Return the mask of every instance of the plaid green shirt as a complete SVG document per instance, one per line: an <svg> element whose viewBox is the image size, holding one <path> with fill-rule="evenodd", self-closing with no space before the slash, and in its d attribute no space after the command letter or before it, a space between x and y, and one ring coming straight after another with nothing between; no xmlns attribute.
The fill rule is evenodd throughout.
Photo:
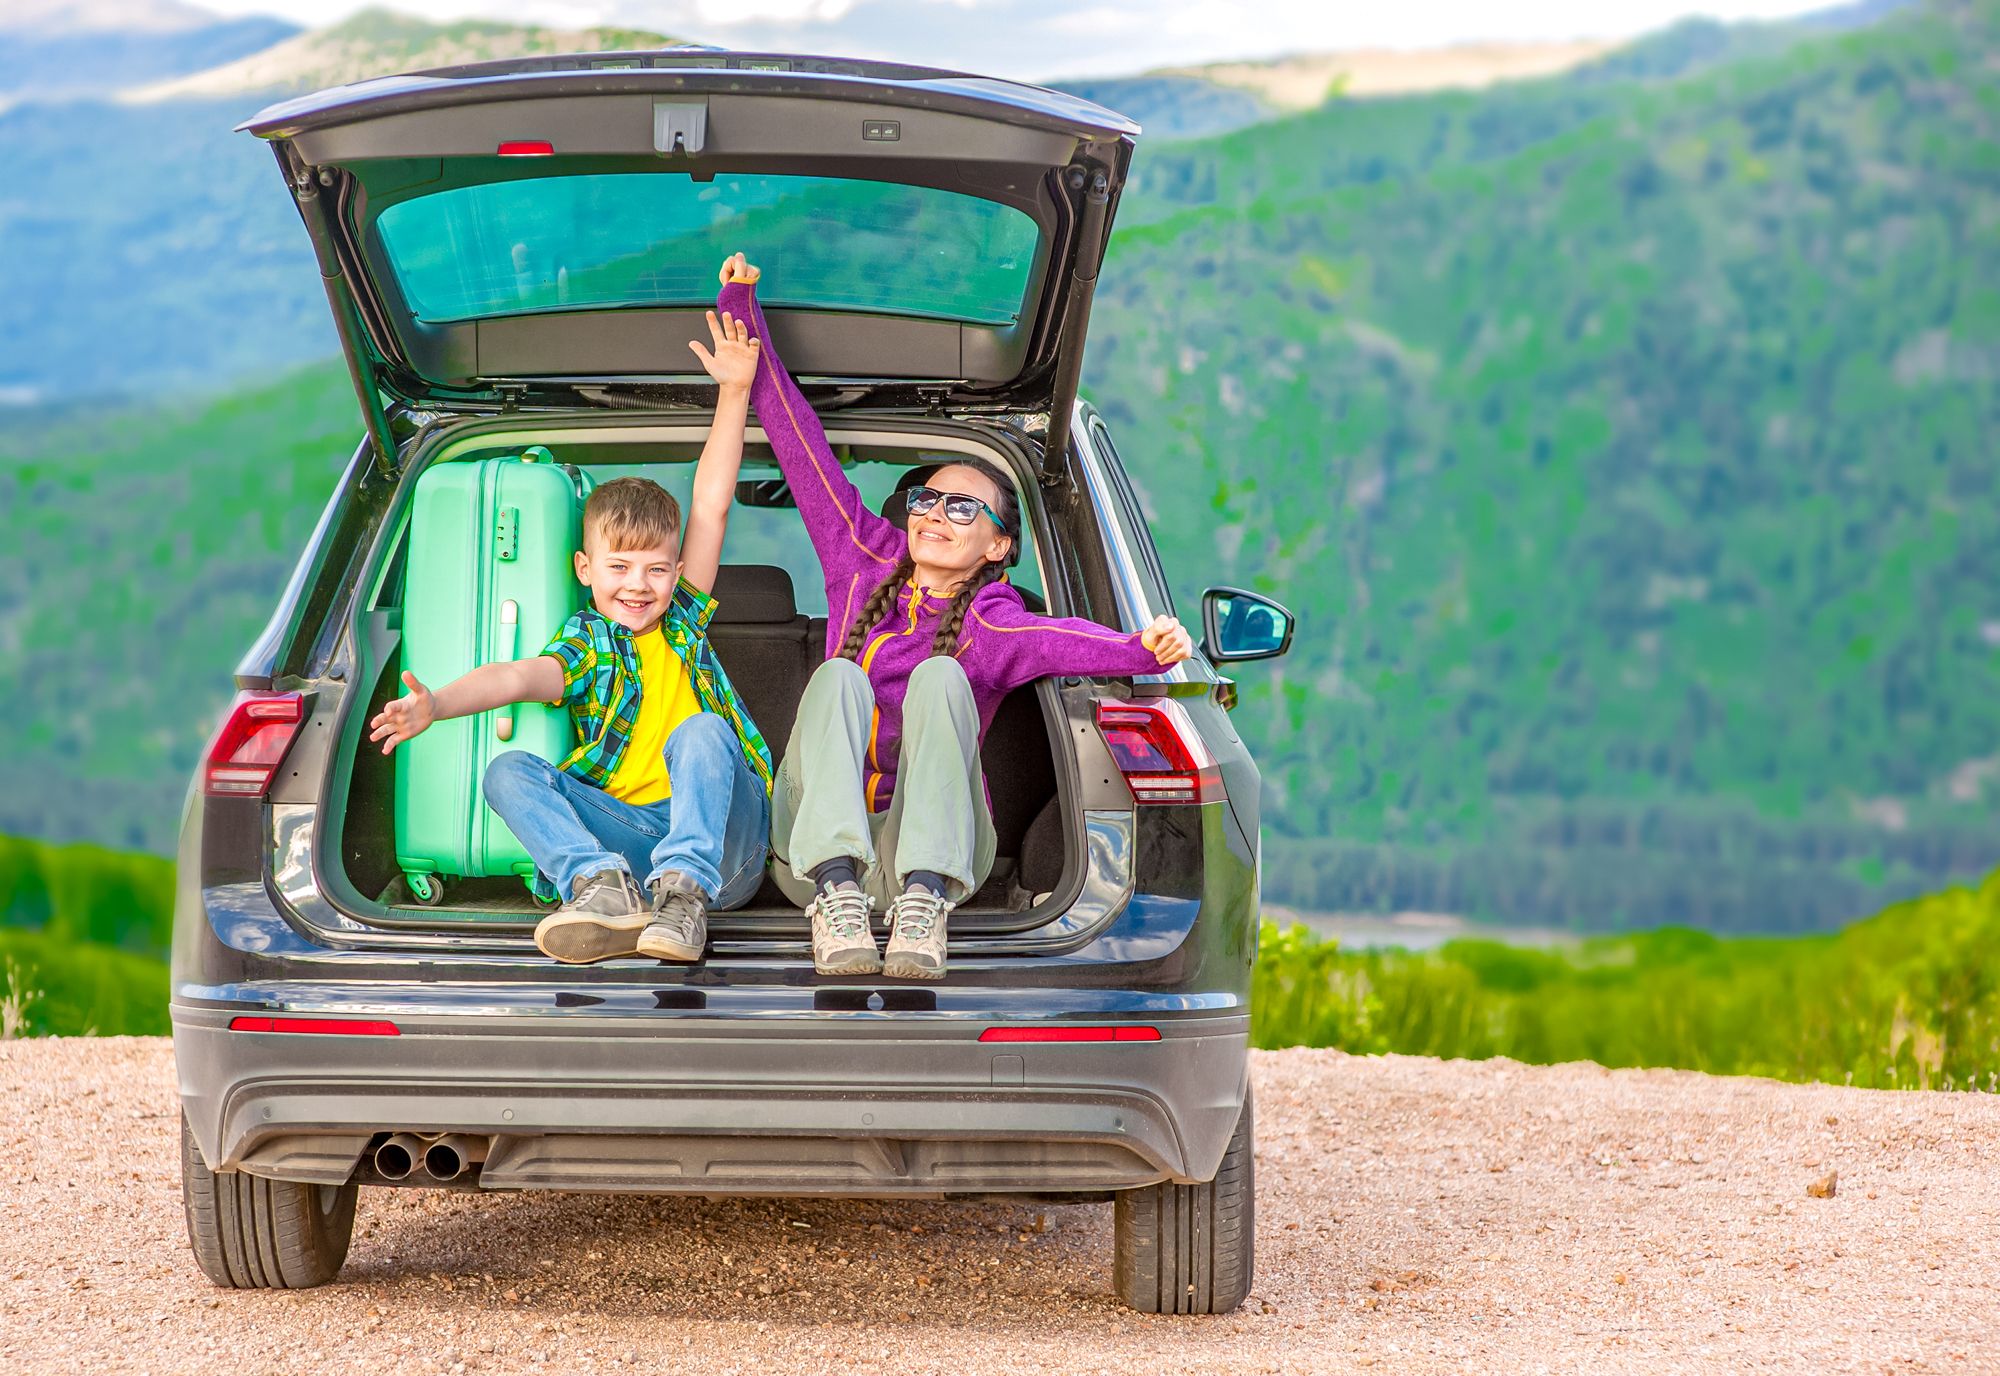
<svg viewBox="0 0 2000 1376"><path fill-rule="evenodd" d="M565 772L601 788L608 784L623 757L639 715L641 679L631 631L590 607L574 614L541 653L556 657L563 666L564 692L554 705L567 707L579 743L559 764ZM722 716L734 728L747 762L769 791L774 777L770 750L729 680L704 632L717 604L713 598L682 579L660 627L667 644L681 657L703 710Z"/></svg>

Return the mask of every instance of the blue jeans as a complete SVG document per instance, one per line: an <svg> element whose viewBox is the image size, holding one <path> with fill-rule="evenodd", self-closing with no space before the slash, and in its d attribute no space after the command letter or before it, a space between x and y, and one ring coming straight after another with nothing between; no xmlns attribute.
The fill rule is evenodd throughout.
<svg viewBox="0 0 2000 1376"><path fill-rule="evenodd" d="M565 901L572 896L575 879L607 869L623 869L647 885L670 869L687 874L704 890L713 910L727 910L747 904L762 882L768 838L769 799L762 782L748 764L732 728L721 716L704 712L687 719L670 734L663 752L673 796L649 805L631 805L529 753L511 750L494 758L483 776L484 796Z"/></svg>

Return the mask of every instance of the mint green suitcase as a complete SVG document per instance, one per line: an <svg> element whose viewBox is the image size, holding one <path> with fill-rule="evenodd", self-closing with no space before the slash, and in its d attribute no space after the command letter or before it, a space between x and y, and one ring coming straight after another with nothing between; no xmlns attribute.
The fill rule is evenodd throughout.
<svg viewBox="0 0 2000 1376"><path fill-rule="evenodd" d="M573 573L573 552L579 548L582 506L592 483L537 445L518 457L439 464L418 476L410 521L402 630L403 666L433 690L480 664L532 655L546 644L588 595ZM438 904L450 878L533 874L533 864L509 829L485 803L480 788L487 763L506 750L523 749L557 762L570 751L573 734L566 709L518 703L473 716L437 722L399 750L395 805L397 861L417 902Z"/></svg>

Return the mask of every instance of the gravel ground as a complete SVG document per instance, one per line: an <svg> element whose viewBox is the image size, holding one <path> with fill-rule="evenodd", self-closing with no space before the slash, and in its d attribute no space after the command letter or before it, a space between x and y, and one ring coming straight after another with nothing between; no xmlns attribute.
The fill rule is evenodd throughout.
<svg viewBox="0 0 2000 1376"><path fill-rule="evenodd" d="M965 1373L1213 1371L2000 1371L2000 1096L1869 1092L1672 1072L1354 1057L1331 1051L1257 1053L1260 1279L1237 1314L1193 1320L1132 1315L1111 1297L1111 1208L753 1201L367 1190L342 1284L301 1293L214 1290L196 1272L182 1233L170 1044L160 1039L99 1039L0 1044L0 1372L613 1372L671 1366L705 1373L869 1370ZM1807 1193L1837 1173L1832 1198Z"/></svg>

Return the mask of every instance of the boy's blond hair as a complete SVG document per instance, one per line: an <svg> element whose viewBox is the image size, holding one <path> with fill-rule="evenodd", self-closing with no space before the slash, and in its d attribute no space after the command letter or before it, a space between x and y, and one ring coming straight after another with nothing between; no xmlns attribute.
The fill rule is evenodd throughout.
<svg viewBox="0 0 2000 1376"><path fill-rule="evenodd" d="M595 488L586 502L583 520L585 544L590 545L595 531L595 547L600 550L635 550L678 545L682 522L681 510L675 497L651 479L630 476L617 478Z"/></svg>

